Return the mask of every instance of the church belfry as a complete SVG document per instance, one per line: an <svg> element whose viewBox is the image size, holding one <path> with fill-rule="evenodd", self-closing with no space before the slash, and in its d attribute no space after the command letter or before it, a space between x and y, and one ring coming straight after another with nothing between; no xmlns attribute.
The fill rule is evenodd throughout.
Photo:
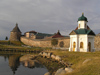
<svg viewBox="0 0 100 75"><path fill-rule="evenodd" d="M84 13L82 13L82 16L78 18L78 29L87 29L87 24L88 20L87 19L84 15Z"/></svg>

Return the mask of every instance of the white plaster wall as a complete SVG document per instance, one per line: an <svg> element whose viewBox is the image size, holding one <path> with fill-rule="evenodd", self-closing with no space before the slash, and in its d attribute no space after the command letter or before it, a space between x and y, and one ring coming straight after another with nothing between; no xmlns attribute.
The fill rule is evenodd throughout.
<svg viewBox="0 0 100 75"><path fill-rule="evenodd" d="M78 44L79 47L79 51L82 52L87 52L88 46L88 36L86 35L79 35L79 43L78 41L79 45ZM80 48L80 43L83 42L83 48Z"/></svg>
<svg viewBox="0 0 100 75"><path fill-rule="evenodd" d="M73 51L73 41L74 43L75 41L76 45L75 51L77 51L77 35L70 35L70 46L69 51Z"/></svg>
<svg viewBox="0 0 100 75"><path fill-rule="evenodd" d="M88 42L91 42L91 52L94 52L95 51L94 46L94 36L90 36L89 34L88 38Z"/></svg>
<svg viewBox="0 0 100 75"><path fill-rule="evenodd" d="M78 29L82 29L87 29L87 22L85 21L78 21ZM79 24L80 24L80 28L79 28ZM85 26L86 23L86 28Z"/></svg>

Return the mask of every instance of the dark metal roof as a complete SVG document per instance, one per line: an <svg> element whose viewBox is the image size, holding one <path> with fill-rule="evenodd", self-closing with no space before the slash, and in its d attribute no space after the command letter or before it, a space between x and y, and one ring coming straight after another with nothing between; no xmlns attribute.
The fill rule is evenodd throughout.
<svg viewBox="0 0 100 75"><path fill-rule="evenodd" d="M90 30L91 30L89 26L87 24L87 29ZM78 26L77 26L75 30L78 30Z"/></svg>
<svg viewBox="0 0 100 75"><path fill-rule="evenodd" d="M82 13L82 16L78 18L78 21L88 21L86 17L85 18L84 13Z"/></svg>
<svg viewBox="0 0 100 75"><path fill-rule="evenodd" d="M21 32L19 28L17 22L16 25L11 32Z"/></svg>
<svg viewBox="0 0 100 75"><path fill-rule="evenodd" d="M77 34L81 34L94 35L95 37L95 34L92 30L84 29L77 29L79 30L75 30L73 31Z"/></svg>
<svg viewBox="0 0 100 75"><path fill-rule="evenodd" d="M45 36L43 37L47 36L48 36L48 37L53 35L54 34L50 34L42 33L37 33L36 36Z"/></svg>

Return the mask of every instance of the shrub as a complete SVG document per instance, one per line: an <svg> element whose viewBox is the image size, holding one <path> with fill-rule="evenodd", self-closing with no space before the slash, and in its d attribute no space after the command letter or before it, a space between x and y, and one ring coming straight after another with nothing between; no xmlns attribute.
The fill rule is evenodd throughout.
<svg viewBox="0 0 100 75"><path fill-rule="evenodd" d="M58 44L58 40L56 39L52 39L51 41L51 45L56 46Z"/></svg>

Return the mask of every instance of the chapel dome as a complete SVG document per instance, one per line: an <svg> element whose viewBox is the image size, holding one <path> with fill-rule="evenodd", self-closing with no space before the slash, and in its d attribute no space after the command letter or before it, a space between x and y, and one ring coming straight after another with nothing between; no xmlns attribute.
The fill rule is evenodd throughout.
<svg viewBox="0 0 100 75"><path fill-rule="evenodd" d="M84 13L82 13L82 16L78 18L78 21L87 21L88 23L86 16L85 18Z"/></svg>

